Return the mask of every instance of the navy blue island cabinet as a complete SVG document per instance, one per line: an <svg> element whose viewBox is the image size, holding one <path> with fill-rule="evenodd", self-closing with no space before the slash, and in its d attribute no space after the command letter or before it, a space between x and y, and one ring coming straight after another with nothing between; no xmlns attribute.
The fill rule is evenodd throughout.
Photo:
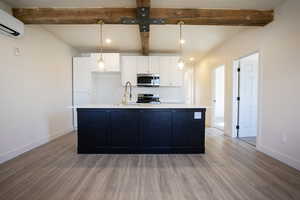
<svg viewBox="0 0 300 200"><path fill-rule="evenodd" d="M156 154L173 153L182 154L187 153L191 154L196 153L205 153L205 108L176 108L172 109L168 108L164 109L141 108L137 109L111 108L77 108L78 122L78 153L81 154L136 154Z"/></svg>

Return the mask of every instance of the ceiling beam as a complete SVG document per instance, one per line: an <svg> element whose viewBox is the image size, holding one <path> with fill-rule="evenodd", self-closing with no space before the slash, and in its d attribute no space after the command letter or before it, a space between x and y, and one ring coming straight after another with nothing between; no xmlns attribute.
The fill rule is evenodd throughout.
<svg viewBox="0 0 300 200"><path fill-rule="evenodd" d="M141 41L142 49L142 54L145 55L149 55L149 48L150 32L140 32Z"/></svg>
<svg viewBox="0 0 300 200"><path fill-rule="evenodd" d="M149 54L150 32L150 8L151 0L136 0L137 6L137 14L136 19L139 24L140 35L141 39L142 50L142 54L147 56Z"/></svg>
<svg viewBox="0 0 300 200"><path fill-rule="evenodd" d="M105 24L124 24L124 19L133 24L138 24L136 18L137 8L14 8L13 11L14 16L26 24L96 24L101 18ZM263 26L273 21L274 15L273 10L237 10L215 9L184 9L162 8L150 8L150 19L162 19L164 24L176 24L180 21L182 21L187 25L219 25L242 26Z"/></svg>
<svg viewBox="0 0 300 200"><path fill-rule="evenodd" d="M13 15L20 20L26 24L97 24L99 20L103 20L105 24L122 24L122 20L126 18L131 19L136 19L136 8L13 8Z"/></svg>
<svg viewBox="0 0 300 200"><path fill-rule="evenodd" d="M137 8L14 8L13 11L14 16L26 24L97 24L100 19L106 24L138 24L140 32L142 51L143 55L149 55L150 24L178 24L181 20L186 25L213 25L248 26L263 26L273 21L274 15L273 10L239 10L217 9L185 9L163 8L150 8L151 0L136 0Z"/></svg>
<svg viewBox="0 0 300 200"><path fill-rule="evenodd" d="M185 25L219 25L242 26L263 26L268 24L273 21L274 17L274 10L239 10L217 9L183 9L161 8L152 8L150 12L150 18L164 19L166 24L176 24L181 21L183 21Z"/></svg>
<svg viewBox="0 0 300 200"><path fill-rule="evenodd" d="M136 0L137 7L150 7L151 5L151 1L149 0Z"/></svg>

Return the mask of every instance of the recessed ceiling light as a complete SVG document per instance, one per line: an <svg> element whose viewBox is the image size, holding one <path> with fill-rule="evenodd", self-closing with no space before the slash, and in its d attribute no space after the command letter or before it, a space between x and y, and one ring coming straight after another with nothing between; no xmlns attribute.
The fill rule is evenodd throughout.
<svg viewBox="0 0 300 200"><path fill-rule="evenodd" d="M179 42L182 44L185 44L185 40L183 39L182 38Z"/></svg>
<svg viewBox="0 0 300 200"><path fill-rule="evenodd" d="M109 38L108 38L104 41L108 44L109 44L113 41Z"/></svg>
<svg viewBox="0 0 300 200"><path fill-rule="evenodd" d="M192 57L188 60L193 61L196 59L193 57Z"/></svg>

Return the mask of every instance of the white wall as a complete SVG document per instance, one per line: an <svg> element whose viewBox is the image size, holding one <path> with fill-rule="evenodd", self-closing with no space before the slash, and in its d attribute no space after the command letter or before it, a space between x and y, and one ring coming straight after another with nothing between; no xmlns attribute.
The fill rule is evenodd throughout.
<svg viewBox="0 0 300 200"><path fill-rule="evenodd" d="M4 3L0 1L0 9L4 10L5 11L10 14L12 13L11 7Z"/></svg>
<svg viewBox="0 0 300 200"><path fill-rule="evenodd" d="M69 108L72 104L72 57L75 51L39 26L25 26L25 36L20 39L13 39L0 34L0 111L0 163L12 158L22 153L61 135L66 133L72 131L72 110ZM20 55L16 57L15 52L16 47L20 49Z"/></svg>
<svg viewBox="0 0 300 200"><path fill-rule="evenodd" d="M300 149L299 145L300 137L299 125L300 115L300 95L299 91L300 79L300 20L300 1L293 0L289 0L276 10L274 22L262 28L255 28L239 34L219 48L211 52L199 65L196 71L198 80L198 84L196 99L199 104L211 104L211 75L213 68L223 64L226 64L226 77L225 130L226 134L231 135L232 131L231 123L232 119L232 72L233 60L259 50L260 57L259 107L259 136L257 146L258 150L262 151L296 168L300 169Z"/></svg>
<svg viewBox="0 0 300 200"><path fill-rule="evenodd" d="M213 70L209 65L205 65L205 63L200 63L202 64L195 68L195 103L207 107L206 118L206 126L211 126L212 120L211 121L212 115L212 109L211 109L213 97L213 90L212 92L213 86L212 87L213 81L213 73L212 75ZM215 65L214 68L218 67L220 65Z"/></svg>

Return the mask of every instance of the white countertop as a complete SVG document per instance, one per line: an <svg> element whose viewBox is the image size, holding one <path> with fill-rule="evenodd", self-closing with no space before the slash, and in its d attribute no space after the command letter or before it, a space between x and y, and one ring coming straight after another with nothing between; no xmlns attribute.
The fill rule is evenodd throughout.
<svg viewBox="0 0 300 200"><path fill-rule="evenodd" d="M175 108L182 109L191 109L208 108L205 106L198 105L192 104L89 104L91 105L75 106L73 107L76 108L96 108L119 109L171 109Z"/></svg>

